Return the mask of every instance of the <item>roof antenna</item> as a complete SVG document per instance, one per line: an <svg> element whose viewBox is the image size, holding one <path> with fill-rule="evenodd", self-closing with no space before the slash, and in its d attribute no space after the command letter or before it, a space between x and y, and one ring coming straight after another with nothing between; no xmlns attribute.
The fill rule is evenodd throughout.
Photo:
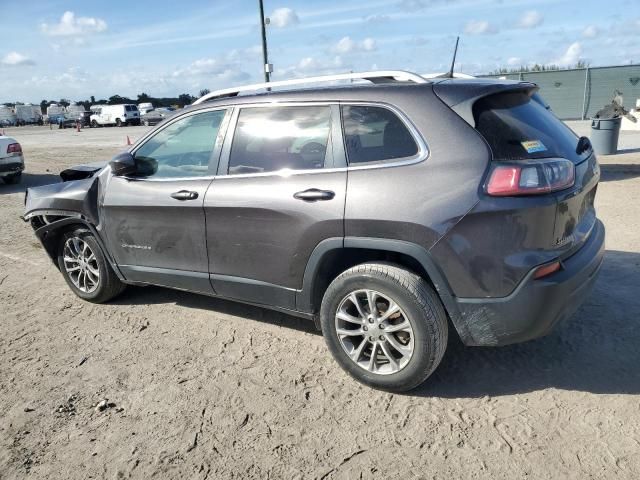
<svg viewBox="0 0 640 480"><path fill-rule="evenodd" d="M456 37L456 42L452 61L451 66L449 72L444 76L447 78L454 78L454 70L457 53L459 40L459 36Z"/></svg>

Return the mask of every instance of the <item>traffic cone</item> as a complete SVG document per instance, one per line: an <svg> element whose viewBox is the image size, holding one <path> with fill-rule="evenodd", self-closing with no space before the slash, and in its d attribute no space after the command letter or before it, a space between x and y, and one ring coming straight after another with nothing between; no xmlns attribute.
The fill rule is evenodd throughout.
<svg viewBox="0 0 640 480"><path fill-rule="evenodd" d="M132 145L131 141L128 135L126 137L126 145L128 146Z"/></svg>

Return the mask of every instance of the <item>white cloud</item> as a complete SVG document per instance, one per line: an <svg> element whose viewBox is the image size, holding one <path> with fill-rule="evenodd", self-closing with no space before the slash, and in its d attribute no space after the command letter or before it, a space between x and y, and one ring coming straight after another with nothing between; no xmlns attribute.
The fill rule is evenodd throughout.
<svg viewBox="0 0 640 480"><path fill-rule="evenodd" d="M466 23L464 32L471 35L476 35L493 34L497 33L497 29L487 21L481 20L473 20Z"/></svg>
<svg viewBox="0 0 640 480"><path fill-rule="evenodd" d="M5 55L0 62L4 65L12 66L16 66L33 65L36 63L28 57L24 55L14 51L12 51Z"/></svg>
<svg viewBox="0 0 640 480"><path fill-rule="evenodd" d="M284 7L275 9L269 17L271 25L277 28L282 28L294 25L299 23L299 19L295 11L290 8Z"/></svg>
<svg viewBox="0 0 640 480"><path fill-rule="evenodd" d="M349 37L350 36L346 36L339 40L338 42L333 48L334 51L341 54L350 53L356 49L356 42Z"/></svg>
<svg viewBox="0 0 640 480"><path fill-rule="evenodd" d="M361 46L362 50L367 51L372 51L376 50L376 43L374 39L372 38L366 38L361 42Z"/></svg>
<svg viewBox="0 0 640 480"><path fill-rule="evenodd" d="M279 78L305 77L322 74L342 73L351 67L345 65L341 56L337 55L331 58L323 60L310 56L302 58L298 63L281 69L275 71Z"/></svg>
<svg viewBox="0 0 640 480"><path fill-rule="evenodd" d="M250 77L249 74L243 71L239 63L233 60L229 57L228 59L204 58L196 60L184 68L180 68L173 71L171 75L173 81L178 80L189 84L196 88L204 84L204 86L223 83L228 84L244 81Z"/></svg>
<svg viewBox="0 0 640 480"><path fill-rule="evenodd" d="M535 10L531 10L524 13L521 17L518 23L518 27L528 29L534 28L542 24L544 20L544 18L542 14Z"/></svg>
<svg viewBox="0 0 640 480"><path fill-rule="evenodd" d="M364 18L365 22L370 23L383 23L388 21L392 18L388 15L382 14L371 14L373 15L369 15Z"/></svg>
<svg viewBox="0 0 640 480"><path fill-rule="evenodd" d="M84 35L102 32L108 29L105 21L101 19L92 17L76 17L74 12L66 11L62 16L59 23L53 24L42 23L40 26L42 32L50 36L73 36Z"/></svg>
<svg viewBox="0 0 640 480"><path fill-rule="evenodd" d="M332 52L339 54L348 54L353 53L359 51L371 52L377 49L376 41L372 38L368 37L360 42L355 41L348 36L346 36L341 39L331 48Z"/></svg>
<svg viewBox="0 0 640 480"><path fill-rule="evenodd" d="M228 75L235 70L235 65L213 58L203 58L194 61L191 64L184 68L175 70L172 75L176 77L187 75L192 76L224 76Z"/></svg>
<svg viewBox="0 0 640 480"><path fill-rule="evenodd" d="M406 40L407 45L419 46L423 46L429 43L429 39L426 37L418 35L416 35Z"/></svg>
<svg viewBox="0 0 640 480"><path fill-rule="evenodd" d="M573 42L567 49L564 54L553 62L554 63L563 66L571 66L577 63L581 58L583 51L582 47L580 42Z"/></svg>
<svg viewBox="0 0 640 480"><path fill-rule="evenodd" d="M409 12L421 10L427 7L427 0L401 0L399 3L399 6L402 10L411 11Z"/></svg>
<svg viewBox="0 0 640 480"><path fill-rule="evenodd" d="M507 64L510 66L517 66L522 65L522 59L519 57L511 57L507 60Z"/></svg>
<svg viewBox="0 0 640 480"><path fill-rule="evenodd" d="M592 25L588 25L582 32L583 37L588 38L594 38L598 36L600 32L600 31L597 26Z"/></svg>
<svg viewBox="0 0 640 480"><path fill-rule="evenodd" d="M226 58L230 61L251 61L255 59L261 58L262 54L262 45L255 45L247 48L237 49L232 49L226 54Z"/></svg>

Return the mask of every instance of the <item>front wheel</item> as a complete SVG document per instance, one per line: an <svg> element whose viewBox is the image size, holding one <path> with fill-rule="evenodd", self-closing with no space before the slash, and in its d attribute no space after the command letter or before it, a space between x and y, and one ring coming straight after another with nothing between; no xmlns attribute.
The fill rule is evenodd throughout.
<svg viewBox="0 0 640 480"><path fill-rule="evenodd" d="M122 125L122 121L120 119L116 119L116 125L117 127L121 127Z"/></svg>
<svg viewBox="0 0 640 480"><path fill-rule="evenodd" d="M447 317L439 298L426 281L419 276L397 266L384 263L366 263L352 268L339 275L329 286L323 298L320 314L322 330L329 349L337 362L355 379L374 388L395 392L409 391L422 383L434 372L446 350L448 332Z"/></svg>
<svg viewBox="0 0 640 480"><path fill-rule="evenodd" d="M108 263L101 249L94 236L87 230L79 229L62 235L58 258L58 266L69 287L79 298L95 303L102 303L110 300L118 295L124 290L125 286L117 277Z"/></svg>

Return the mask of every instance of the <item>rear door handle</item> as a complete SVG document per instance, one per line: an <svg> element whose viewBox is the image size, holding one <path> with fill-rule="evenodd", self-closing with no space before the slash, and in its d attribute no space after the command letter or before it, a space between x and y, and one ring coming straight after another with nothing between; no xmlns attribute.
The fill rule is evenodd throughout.
<svg viewBox="0 0 640 480"><path fill-rule="evenodd" d="M194 191L180 190L182 191L175 192L170 195L173 198L177 200L183 201L188 200L193 200L198 198L198 192Z"/></svg>
<svg viewBox="0 0 640 480"><path fill-rule="evenodd" d="M312 188L307 190L298 192L293 195L295 199L302 200L308 202L312 202L322 200L330 200L334 198L335 194L333 191L316 189L317 188Z"/></svg>

